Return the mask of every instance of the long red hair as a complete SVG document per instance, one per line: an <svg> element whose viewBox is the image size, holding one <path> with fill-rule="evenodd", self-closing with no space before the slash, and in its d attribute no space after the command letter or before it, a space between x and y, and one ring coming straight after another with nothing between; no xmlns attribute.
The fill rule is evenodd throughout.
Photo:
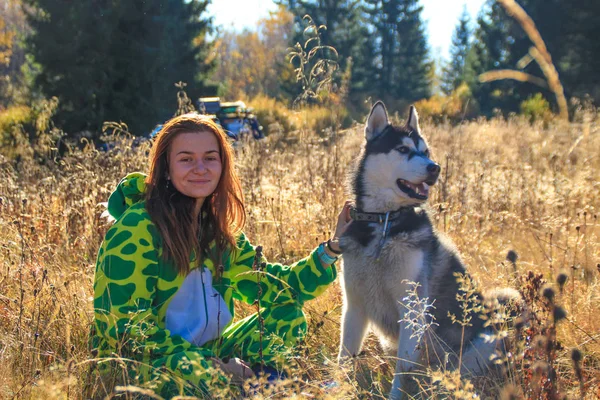
<svg viewBox="0 0 600 400"><path fill-rule="evenodd" d="M189 113L173 118L166 122L156 137L149 158L149 171L146 181L147 186L146 197L147 209L153 222L160 232L163 243L163 259L172 262L178 272L185 275L190 271L190 255L195 254L198 263L207 257L213 261L219 277L223 252L228 248L233 249L236 244L236 236L244 227L246 220L244 200L240 181L234 168L232 148L223 129L210 118L196 113ZM169 161L168 156L171 144L177 135L184 133L199 133L208 132L213 133L218 142L222 167L221 177L215 191L205 199L198 219L193 217L195 200L178 192L172 185L167 186L167 177L169 169ZM209 251L213 239L216 245L216 251Z"/></svg>

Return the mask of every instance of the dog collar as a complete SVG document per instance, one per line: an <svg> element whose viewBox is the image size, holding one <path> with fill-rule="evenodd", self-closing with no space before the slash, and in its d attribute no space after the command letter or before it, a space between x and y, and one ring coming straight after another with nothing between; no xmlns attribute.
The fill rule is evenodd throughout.
<svg viewBox="0 0 600 400"><path fill-rule="evenodd" d="M357 209L353 207L350 210L350 215L353 221L364 221L371 222L384 223L387 217L388 222L395 220L402 216L403 212L404 213L411 208L409 207L404 207L397 210L393 212L387 213L382 213L362 212Z"/></svg>
<svg viewBox="0 0 600 400"><path fill-rule="evenodd" d="M377 246L375 256L378 261L383 247L389 232L390 226L392 221L401 217L403 213L411 208L409 207L404 207L393 212L379 213L360 212L356 208L352 207L350 210L350 215L353 221L361 221L383 223L382 235L380 239L378 247Z"/></svg>

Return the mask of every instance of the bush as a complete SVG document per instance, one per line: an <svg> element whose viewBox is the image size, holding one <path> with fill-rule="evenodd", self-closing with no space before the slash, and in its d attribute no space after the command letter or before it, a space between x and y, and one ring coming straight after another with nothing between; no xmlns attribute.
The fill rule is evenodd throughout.
<svg viewBox="0 0 600 400"><path fill-rule="evenodd" d="M469 106L471 95L470 89L467 84L463 82L460 86L453 91L449 96L435 95L427 99L420 100L414 104L420 116L431 119L436 122L439 122L448 119L452 121L460 121L464 116L469 115L471 110Z"/></svg>
<svg viewBox="0 0 600 400"><path fill-rule="evenodd" d="M263 95L259 95L248 102L248 105L254 109L254 113L263 127L265 135L277 131L288 132L295 129L292 112L283 104L272 98Z"/></svg>
<svg viewBox="0 0 600 400"><path fill-rule="evenodd" d="M32 131L35 120L34 112L31 107L21 105L12 106L4 110L0 111L0 153L10 158L13 158L29 148L29 136L26 131Z"/></svg>
<svg viewBox="0 0 600 400"><path fill-rule="evenodd" d="M520 105L521 114L529 118L530 121L533 122L539 120L547 121L552 118L552 115L549 102L543 97L541 93L538 93L534 95L523 101Z"/></svg>
<svg viewBox="0 0 600 400"><path fill-rule="evenodd" d="M312 105L299 110L301 117L303 121L302 126L307 129L316 133L320 136L324 136L327 129L348 128L353 122L346 108L333 104L332 103L331 107ZM333 111L333 107L336 107L335 111Z"/></svg>
<svg viewBox="0 0 600 400"><path fill-rule="evenodd" d="M274 99L263 95L259 95L248 102L248 105L254 109L254 113L265 130L265 135L278 131L288 133L301 128L309 131L313 131L320 135L328 128L348 128L353 122L346 108L335 104L329 106L319 105L309 105L301 108L295 111L290 110L286 105ZM335 107L335 111L331 110Z"/></svg>
<svg viewBox="0 0 600 400"><path fill-rule="evenodd" d="M0 111L0 134L2 135L2 139L7 132L12 132L13 128L18 125L22 126L31 124L33 120L33 115L32 110L30 107L22 105L18 105L16 106L12 106L4 110Z"/></svg>
<svg viewBox="0 0 600 400"><path fill-rule="evenodd" d="M58 108L58 100L55 96L49 99L38 100L31 106L16 105L0 112L0 153L10 159L20 159L24 157L34 157L41 162L56 155L58 140L63 136L63 132L54 126L52 118Z"/></svg>

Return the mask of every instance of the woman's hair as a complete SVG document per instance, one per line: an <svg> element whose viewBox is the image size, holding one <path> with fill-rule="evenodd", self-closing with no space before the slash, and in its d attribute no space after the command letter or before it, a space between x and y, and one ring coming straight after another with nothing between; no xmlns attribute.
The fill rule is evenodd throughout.
<svg viewBox="0 0 600 400"><path fill-rule="evenodd" d="M233 151L223 130L211 118L194 113L188 113L168 120L156 137L149 158L149 172L146 180L147 188L145 196L148 211L152 221L157 227L161 235L163 243L163 258L172 262L178 272L185 275L189 272L190 256L195 253L197 263L208 257L214 262L216 272L219 278L221 273L222 254L228 246L232 250L236 244L236 236L244 227L246 216L241 185L233 164ZM220 179L214 192L205 199L198 220L193 217L195 199L182 194L175 189L172 183L166 184L169 170L169 151L174 139L180 134L207 132L213 133L218 142L222 169ZM209 247L212 240L216 242L216 251L209 252Z"/></svg>

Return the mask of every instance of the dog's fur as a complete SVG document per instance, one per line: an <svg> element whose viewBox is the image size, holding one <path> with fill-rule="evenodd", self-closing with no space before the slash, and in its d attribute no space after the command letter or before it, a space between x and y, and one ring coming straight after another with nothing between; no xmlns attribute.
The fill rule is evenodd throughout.
<svg viewBox="0 0 600 400"><path fill-rule="evenodd" d="M460 288L455 273L466 274L465 267L453 245L434 230L424 204L430 186L436 183L441 168L430 159L427 143L421 134L416 110L412 106L406 127L391 126L384 104L379 102L373 106L365 128L366 140L353 175L352 186L357 211L367 213L384 213L402 210L399 217L390 222L386 238L382 241L384 226L383 220L374 222L354 220L339 241L344 253L342 285L344 301L339 362L359 353L369 326L377 333L384 348L397 358L391 398L401 398L411 380L407 378L408 373L420 365L435 362L449 368L457 367L458 354L462 348L461 371L480 374L485 372L497 343L484 343L480 333L485 333L484 320L472 315L471 325L463 327L451 321L449 313L461 320L463 313L457 298ZM428 303L434 306L428 310L435 320L421 342L403 318L407 309L403 301L411 287L409 282L419 283L417 292L420 299L429 298ZM509 289L495 294L501 300L518 299L518 293ZM427 361L424 349L428 346Z"/></svg>

